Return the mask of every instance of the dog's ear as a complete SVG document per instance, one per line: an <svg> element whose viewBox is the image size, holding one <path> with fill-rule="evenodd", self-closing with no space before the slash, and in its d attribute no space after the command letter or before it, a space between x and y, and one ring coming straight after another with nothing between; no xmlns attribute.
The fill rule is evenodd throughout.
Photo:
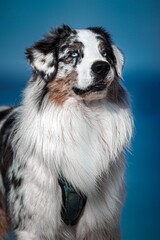
<svg viewBox="0 0 160 240"><path fill-rule="evenodd" d="M31 66L36 73L37 74L41 76L45 81L49 81L53 76L55 74L57 62L56 57L56 51L54 41L54 39L53 38L51 43L51 41L48 41L48 38L44 38L36 43L31 47L26 49L26 55L29 62Z"/></svg>
<svg viewBox="0 0 160 240"><path fill-rule="evenodd" d="M59 46L60 42L64 42L67 37L72 33L74 33L74 29L73 31L69 26L65 25L61 26L63 27L52 29L43 39L37 42L31 47L26 49L26 55L29 62L34 71L38 74L46 81L52 80L54 77L57 71L57 65L58 67L57 59Z"/></svg>
<svg viewBox="0 0 160 240"><path fill-rule="evenodd" d="M116 67L115 65L117 73L120 78L123 79L122 75L122 71L124 64L124 56L122 52L114 45L112 45L112 47L116 60Z"/></svg>

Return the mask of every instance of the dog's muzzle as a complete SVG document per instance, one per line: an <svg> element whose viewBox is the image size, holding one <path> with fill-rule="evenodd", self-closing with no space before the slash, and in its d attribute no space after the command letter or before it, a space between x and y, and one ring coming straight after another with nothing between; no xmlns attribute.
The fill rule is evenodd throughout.
<svg viewBox="0 0 160 240"><path fill-rule="evenodd" d="M91 67L91 70L94 77L94 83L86 88L87 89L82 89L75 87L73 87L73 90L76 95L82 95L86 93L93 92L99 92L104 90L105 89L106 89L107 84L106 77L110 70L110 66L107 62L103 61L95 61Z"/></svg>

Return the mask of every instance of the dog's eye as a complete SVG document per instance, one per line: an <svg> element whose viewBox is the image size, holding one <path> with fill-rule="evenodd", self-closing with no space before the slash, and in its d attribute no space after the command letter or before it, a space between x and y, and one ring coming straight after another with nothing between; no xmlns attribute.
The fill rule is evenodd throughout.
<svg viewBox="0 0 160 240"><path fill-rule="evenodd" d="M107 57L107 51L105 49L102 53L102 55L103 57Z"/></svg>
<svg viewBox="0 0 160 240"><path fill-rule="evenodd" d="M71 57L73 58L77 58L79 56L78 51L72 51L70 54Z"/></svg>

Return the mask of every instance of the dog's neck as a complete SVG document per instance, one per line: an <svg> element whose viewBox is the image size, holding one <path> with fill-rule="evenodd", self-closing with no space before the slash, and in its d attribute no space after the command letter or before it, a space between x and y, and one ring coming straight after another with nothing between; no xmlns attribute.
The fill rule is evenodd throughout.
<svg viewBox="0 0 160 240"><path fill-rule="evenodd" d="M84 193L97 184L97 180L102 173L108 171L110 162L114 162L121 153L123 153L132 135L132 120L129 109L127 106L120 107L119 105L110 103L103 99L95 102L86 103L77 101L75 99L71 99L64 103L63 106L58 106L47 99L41 110L37 112L32 98L30 98L30 104L24 102L21 115L19 133L16 135L21 138L22 149L26 148L27 152L33 155L35 155L39 162L44 162L52 172L57 173L57 177L61 173L74 187L78 187ZM25 97L29 99L29 95ZM22 121L24 117L26 121Z"/></svg>

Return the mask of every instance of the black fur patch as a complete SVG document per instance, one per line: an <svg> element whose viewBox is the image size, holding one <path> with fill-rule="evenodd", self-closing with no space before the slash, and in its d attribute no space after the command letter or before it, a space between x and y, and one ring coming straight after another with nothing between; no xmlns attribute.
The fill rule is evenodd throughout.
<svg viewBox="0 0 160 240"><path fill-rule="evenodd" d="M16 114L14 113L12 113L7 119L2 127L0 131L0 166L2 173L3 178L5 181L6 172L7 174L8 169L12 162L13 153L12 148L10 144L9 139L11 137L11 133L13 129L14 123L16 118Z"/></svg>
<svg viewBox="0 0 160 240"><path fill-rule="evenodd" d="M21 186L23 180L22 177L17 177L14 172L13 172L11 176L10 183L11 181L11 185L13 185L15 189Z"/></svg>
<svg viewBox="0 0 160 240"><path fill-rule="evenodd" d="M39 111L41 107L44 99L46 95L48 92L48 88L47 83L46 83L41 92L41 94L39 94L39 95L36 100L36 101L38 105L38 109Z"/></svg>
<svg viewBox="0 0 160 240"><path fill-rule="evenodd" d="M12 110L14 108L7 108L9 109L5 109L1 111L0 112L0 121L4 120L7 116Z"/></svg>

